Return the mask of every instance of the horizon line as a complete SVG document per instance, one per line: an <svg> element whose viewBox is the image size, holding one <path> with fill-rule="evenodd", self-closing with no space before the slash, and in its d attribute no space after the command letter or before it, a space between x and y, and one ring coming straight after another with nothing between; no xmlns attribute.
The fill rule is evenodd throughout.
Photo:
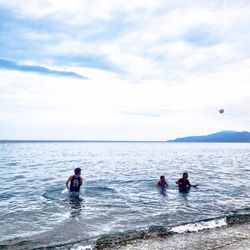
<svg viewBox="0 0 250 250"><path fill-rule="evenodd" d="M21 139L0 139L0 143L6 143L10 142L11 143L18 142L22 143L23 142L143 142L150 142L154 143L161 142L167 142L167 140L65 140L57 139L59 140L51 139L48 140L44 139L27 139L29 140Z"/></svg>

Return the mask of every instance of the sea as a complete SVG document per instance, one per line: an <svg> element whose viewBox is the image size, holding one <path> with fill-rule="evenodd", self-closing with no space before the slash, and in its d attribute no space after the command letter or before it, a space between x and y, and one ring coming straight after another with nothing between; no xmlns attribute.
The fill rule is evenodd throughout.
<svg viewBox="0 0 250 250"><path fill-rule="evenodd" d="M0 249L118 249L139 240L149 240L176 235L180 237L187 232L196 232L209 229L226 227L232 224L246 223L250 221L250 184L249 180L250 172L250 143L178 143L156 142L81 142L73 141L69 142L53 141L1 141L0 146ZM65 183L76 167L82 168L83 185L79 196L71 196L65 188ZM192 188L186 193L180 193L175 182L182 177L183 171L188 171L190 184L198 184L198 188ZM160 189L155 186L161 175L165 176L169 185L168 189ZM197 249L203 249L201 240Z"/></svg>

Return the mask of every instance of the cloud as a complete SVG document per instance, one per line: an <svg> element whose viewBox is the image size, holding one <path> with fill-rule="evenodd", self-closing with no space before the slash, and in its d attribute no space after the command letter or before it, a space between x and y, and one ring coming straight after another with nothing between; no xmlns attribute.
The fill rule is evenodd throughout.
<svg viewBox="0 0 250 250"><path fill-rule="evenodd" d="M176 82L179 77L175 72L179 71L190 74L190 69L198 73L200 67L211 71L211 64L215 68L219 67L224 59L225 53L220 54L216 48L227 46L227 53L235 54L233 60L240 57L247 52L239 53L238 48L246 50L250 39L243 39L244 33L238 28L249 23L247 12L249 4L241 0L235 4L231 1L224 5L217 1L206 2L194 1L188 3L184 1L177 2L153 1L134 1L128 5L123 1L109 1L105 2L95 1L72 1L44 1L31 1L33 3L9 1L2 1L1 6L9 11L2 18L4 36L11 38L11 42L3 40L3 46L1 51L2 57L22 60L26 59L45 62L49 60L56 65L80 66L98 68L115 72L132 81L136 82L150 78L159 80L164 79L166 83ZM9 32L10 26L15 28L15 33ZM194 60L190 64L192 56Z"/></svg>
<svg viewBox="0 0 250 250"><path fill-rule="evenodd" d="M45 75L55 76L68 77L82 79L86 80L87 78L78 74L74 72L64 71L52 70L45 67L32 65L24 65L18 64L12 61L4 59L0 59L0 69L11 70L12 70L35 73Z"/></svg>
<svg viewBox="0 0 250 250"><path fill-rule="evenodd" d="M133 12L139 9L148 9L153 8L158 6L161 1L157 0L153 2L149 0L142 2L139 0L135 0L129 4L128 4L121 0L111 0L103 2L96 0L89 0L85 1L77 0L70 2L67 0L49 0L45 1L35 0L29 3L25 0L11 1L1 0L0 3L4 7L12 9L19 15L24 15L30 18L35 19L39 19L43 17L52 17L56 19L62 16L65 18L61 19L66 23L70 22L74 23L77 21L81 22L84 21L98 19L108 19L113 13L122 12L128 13ZM65 16L71 16L73 20L66 20Z"/></svg>

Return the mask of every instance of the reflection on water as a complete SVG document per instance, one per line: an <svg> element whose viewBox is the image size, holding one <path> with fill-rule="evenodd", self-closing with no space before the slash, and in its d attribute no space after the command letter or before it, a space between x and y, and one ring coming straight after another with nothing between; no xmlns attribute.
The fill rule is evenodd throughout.
<svg viewBox="0 0 250 250"><path fill-rule="evenodd" d="M182 207L185 208L189 207L190 206L189 201L189 190L184 192L179 192L179 199Z"/></svg>
<svg viewBox="0 0 250 250"><path fill-rule="evenodd" d="M74 218L79 217L81 213L83 208L84 208L84 200L81 196L74 194L69 194L66 200L66 202L68 205L70 209L70 213L72 218Z"/></svg>
<svg viewBox="0 0 250 250"><path fill-rule="evenodd" d="M166 189L167 188L161 187L158 188L161 195L166 196L167 196Z"/></svg>
<svg viewBox="0 0 250 250"><path fill-rule="evenodd" d="M184 190L180 190L179 188L179 193L185 194L189 193L190 189L190 187L185 188Z"/></svg>

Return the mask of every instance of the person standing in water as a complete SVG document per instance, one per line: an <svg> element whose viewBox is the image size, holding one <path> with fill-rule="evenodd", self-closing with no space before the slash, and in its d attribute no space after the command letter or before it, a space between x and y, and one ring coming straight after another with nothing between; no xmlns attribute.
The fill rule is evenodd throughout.
<svg viewBox="0 0 250 250"><path fill-rule="evenodd" d="M75 174L70 176L69 177L66 182L66 186L67 188L70 192L74 192L79 193L80 191L80 187L82 186L83 178L81 176L81 170L80 168L76 168L74 171ZM70 182L70 186L69 184Z"/></svg>
<svg viewBox="0 0 250 250"><path fill-rule="evenodd" d="M178 185L180 193L181 192L188 192L190 188L191 187L195 187L199 186L197 184L195 185L191 185L188 179L188 174L189 173L185 172L183 173L183 177L180 179L176 181L177 186Z"/></svg>
<svg viewBox="0 0 250 250"><path fill-rule="evenodd" d="M157 187L163 188L167 188L168 186L168 184L165 178L165 176L160 176L160 179L157 183Z"/></svg>

